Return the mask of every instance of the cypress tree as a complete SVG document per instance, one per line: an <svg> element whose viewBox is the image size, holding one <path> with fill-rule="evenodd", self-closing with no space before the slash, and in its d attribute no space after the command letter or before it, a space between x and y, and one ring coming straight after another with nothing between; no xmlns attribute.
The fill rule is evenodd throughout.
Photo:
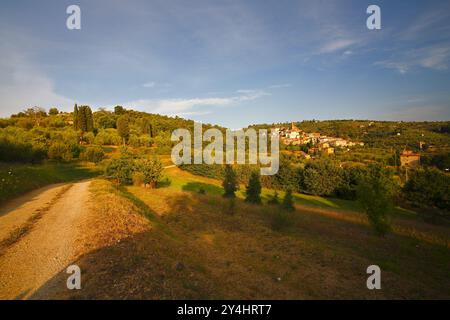
<svg viewBox="0 0 450 320"><path fill-rule="evenodd" d="M261 186L260 175L259 171L253 171L250 176L248 185L246 189L246 197L245 201L248 202L258 204L262 203L261 202Z"/></svg>
<svg viewBox="0 0 450 320"><path fill-rule="evenodd" d="M225 167L224 178L222 185L224 189L224 197L230 198L234 198L235 196L235 191L238 189L236 175L234 171L231 166L227 164Z"/></svg>
<svg viewBox="0 0 450 320"><path fill-rule="evenodd" d="M117 121L117 128L118 134L122 137L124 146L129 137L129 121L127 116L120 116Z"/></svg>
<svg viewBox="0 0 450 320"><path fill-rule="evenodd" d="M79 129L78 120L79 117L78 112L78 108L76 103L74 107L73 117L73 121L74 129L77 130Z"/></svg>
<svg viewBox="0 0 450 320"><path fill-rule="evenodd" d="M78 129L82 131L83 133L88 131L87 128L87 119L86 110L86 106L80 106L78 109Z"/></svg>
<svg viewBox="0 0 450 320"><path fill-rule="evenodd" d="M85 107L86 119L86 131L91 132L92 132L94 128L93 121L93 116L91 108L88 106Z"/></svg>

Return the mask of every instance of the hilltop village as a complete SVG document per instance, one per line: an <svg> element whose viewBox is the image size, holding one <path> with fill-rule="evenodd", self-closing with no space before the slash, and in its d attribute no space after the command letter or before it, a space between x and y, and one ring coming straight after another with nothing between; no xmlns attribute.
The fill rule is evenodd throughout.
<svg viewBox="0 0 450 320"><path fill-rule="evenodd" d="M309 158L313 155L321 154L326 155L334 154L335 148L348 148L356 146L364 146L364 142L354 142L342 138L326 136L316 132L308 133L300 129L293 123L292 123L290 128L282 127L276 127L272 131L279 134L281 142L286 145L299 146L308 146L308 152L301 152L307 158Z"/></svg>

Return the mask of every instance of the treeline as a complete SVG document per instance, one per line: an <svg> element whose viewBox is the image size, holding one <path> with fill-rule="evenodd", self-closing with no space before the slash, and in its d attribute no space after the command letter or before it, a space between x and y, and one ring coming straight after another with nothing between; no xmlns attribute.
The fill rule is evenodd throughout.
<svg viewBox="0 0 450 320"><path fill-rule="evenodd" d="M143 148L143 153L169 154L173 144L170 138L172 131L178 128L187 128L192 130L194 122L176 117L170 117L129 110L117 105L112 112L102 109L93 113L89 106L81 106L75 105L73 113L61 112L56 108L51 108L48 113L43 108L34 107L13 115L9 118L0 120L0 161L11 162L20 162L35 163L47 159L62 161L69 161L75 159L81 159L88 154L93 154L92 150L87 150L88 145L104 146L109 145L115 146L128 145L135 148Z"/></svg>
<svg viewBox="0 0 450 320"><path fill-rule="evenodd" d="M381 175L385 177L384 182L392 191L398 204L405 204L417 208L436 208L436 214L442 214L447 217L450 211L450 176L434 168L428 168L416 170L410 170L408 182L404 183L393 169L376 165L362 166L341 166L338 162L327 159L323 160L309 161L303 166L296 166L281 157L279 172L275 176L261 176L261 183L263 187L278 190L292 190L299 193L333 197L349 200L357 200L362 181L366 181L373 173L374 167L378 168ZM194 174L222 180L224 176L224 167L220 165L182 165L181 168ZM254 166L238 165L233 167L238 182L244 185L248 181L253 171L258 169Z"/></svg>

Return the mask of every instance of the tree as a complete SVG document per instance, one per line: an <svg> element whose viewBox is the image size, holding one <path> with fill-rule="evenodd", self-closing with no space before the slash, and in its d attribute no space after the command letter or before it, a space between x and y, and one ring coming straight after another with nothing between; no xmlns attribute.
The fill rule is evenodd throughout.
<svg viewBox="0 0 450 320"><path fill-rule="evenodd" d="M82 153L81 158L84 160L96 163L98 163L103 160L105 155L103 150L101 147L95 146L97 147L88 147L84 153Z"/></svg>
<svg viewBox="0 0 450 320"><path fill-rule="evenodd" d="M118 133L122 139L123 140L123 144L125 145L128 139L130 134L129 125L129 120L127 116L120 116L117 121L117 129Z"/></svg>
<svg viewBox="0 0 450 320"><path fill-rule="evenodd" d="M115 128L116 126L116 120L111 116L104 115L99 118L98 117L97 123L100 128L106 129L111 128Z"/></svg>
<svg viewBox="0 0 450 320"><path fill-rule="evenodd" d="M261 203L261 186L260 175L259 171L253 171L250 176L248 184L246 190L246 197L245 201L250 203L259 204Z"/></svg>
<svg viewBox="0 0 450 320"><path fill-rule="evenodd" d="M94 130L93 121L93 117L91 108L88 106L85 107L86 121L86 132L91 132Z"/></svg>
<svg viewBox="0 0 450 320"><path fill-rule="evenodd" d="M137 171L142 173L143 183L151 188L155 188L162 175L163 167L161 161L155 157L151 160L147 159L141 159L137 161L136 166L136 171Z"/></svg>
<svg viewBox="0 0 450 320"><path fill-rule="evenodd" d="M342 179L342 170L332 161L327 160L325 161L320 161L308 162L305 166L303 173L302 189L306 192L311 194L318 195L323 195L328 196L334 193L337 187L341 185Z"/></svg>
<svg viewBox="0 0 450 320"><path fill-rule="evenodd" d="M415 171L405 185L403 191L406 199L410 201L414 206L423 208L426 207L435 207L450 212L450 176L449 176L435 168L426 168Z"/></svg>
<svg viewBox="0 0 450 320"><path fill-rule="evenodd" d="M88 132L92 132L94 128L93 121L93 117L91 108L88 106L79 106L75 105L73 115L74 127L76 130L80 130L83 133Z"/></svg>
<svg viewBox="0 0 450 320"><path fill-rule="evenodd" d="M224 179L222 185L224 189L224 197L233 198L235 197L235 192L237 191L238 187L236 175L231 165L227 165L225 166Z"/></svg>
<svg viewBox="0 0 450 320"><path fill-rule="evenodd" d="M48 114L51 115L58 115L59 113L58 109L55 107L51 108L50 107Z"/></svg>
<svg viewBox="0 0 450 320"><path fill-rule="evenodd" d="M125 113L125 109L121 106L115 106L114 111L115 114L118 115L123 115Z"/></svg>
<svg viewBox="0 0 450 320"><path fill-rule="evenodd" d="M46 117L47 115L46 111L43 108L35 106L36 107L30 108L29 108L26 110L24 112L25 115L33 119L34 123L36 126L40 126L40 125L42 118Z"/></svg>
<svg viewBox="0 0 450 320"><path fill-rule="evenodd" d="M132 176L134 169L134 164L131 158L122 157L120 158L111 160L111 161L106 168L106 175L116 180L117 185L130 184L132 180Z"/></svg>
<svg viewBox="0 0 450 320"><path fill-rule="evenodd" d="M383 170L381 166L372 165L368 169L367 174L362 177L358 183L357 192L358 199L367 215L370 224L378 235L385 235L390 229L390 219L389 215L392 210L393 206L394 185L392 180Z"/></svg>
<svg viewBox="0 0 450 320"><path fill-rule="evenodd" d="M76 103L74 107L73 117L73 121L74 129L77 130L79 129L78 118L78 107Z"/></svg>
<svg viewBox="0 0 450 320"><path fill-rule="evenodd" d="M149 119L147 118L142 118L141 127L141 133L144 134L148 134L152 138L154 137L153 128L153 127Z"/></svg>
<svg viewBox="0 0 450 320"><path fill-rule="evenodd" d="M292 192L292 189L289 188L286 192L283 200L282 205L283 209L287 210L288 211L294 211L295 209Z"/></svg>

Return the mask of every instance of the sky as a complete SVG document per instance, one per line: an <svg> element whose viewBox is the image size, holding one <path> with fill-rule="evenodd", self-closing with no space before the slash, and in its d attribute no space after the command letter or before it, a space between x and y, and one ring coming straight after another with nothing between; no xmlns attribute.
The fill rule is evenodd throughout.
<svg viewBox="0 0 450 320"><path fill-rule="evenodd" d="M193 0L187 1L117 0L55 1L2 0L0 4L0 117L5 117L31 106L55 107L69 112L75 103L91 106L94 110L101 107L110 108L116 105L143 111L183 117L206 123L218 124L231 128L238 128L257 123L268 123L316 119L429 120L450 120L450 0L391 0L387 1L343 0L280 0ZM381 7L381 30L368 30L366 9L371 3ZM78 5L81 10L81 30L69 30L66 26L68 5Z"/></svg>

